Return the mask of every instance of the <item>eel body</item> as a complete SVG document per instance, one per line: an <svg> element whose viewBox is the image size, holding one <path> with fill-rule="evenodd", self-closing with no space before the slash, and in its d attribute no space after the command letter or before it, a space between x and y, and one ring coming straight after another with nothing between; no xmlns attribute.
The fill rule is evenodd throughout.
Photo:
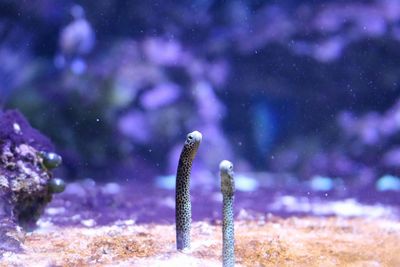
<svg viewBox="0 0 400 267"><path fill-rule="evenodd" d="M234 215L233 211L234 197L235 188L234 179L233 165L230 161L224 160L220 163L221 190L223 197L223 252L222 250L223 258L223 267L233 267L235 264L235 258L234 245L235 241L234 234Z"/></svg>
<svg viewBox="0 0 400 267"><path fill-rule="evenodd" d="M176 178L176 241L177 249L180 250L189 249L190 247L191 214L190 185L190 177L192 164L202 138L201 132L195 131L187 135L179 160Z"/></svg>

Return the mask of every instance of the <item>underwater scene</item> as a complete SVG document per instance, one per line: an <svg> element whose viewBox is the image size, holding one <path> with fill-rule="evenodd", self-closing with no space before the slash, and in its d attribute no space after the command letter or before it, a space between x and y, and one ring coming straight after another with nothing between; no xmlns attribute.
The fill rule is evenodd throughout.
<svg viewBox="0 0 400 267"><path fill-rule="evenodd" d="M317 0L311 1L275 0L110 1L0 0L0 266L255 266L305 266L400 267L400 0Z"/></svg>

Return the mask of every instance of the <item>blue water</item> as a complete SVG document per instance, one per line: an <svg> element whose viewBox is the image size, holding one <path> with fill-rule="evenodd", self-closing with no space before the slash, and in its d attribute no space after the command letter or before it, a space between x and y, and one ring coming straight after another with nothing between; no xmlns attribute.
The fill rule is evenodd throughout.
<svg viewBox="0 0 400 267"><path fill-rule="evenodd" d="M202 131L203 139L193 165L192 179L194 203L207 196L210 205L197 212L196 219L215 219L218 213L219 189L218 163L225 158L233 162L237 174L238 198L237 217L242 210L248 213L263 214L273 213L285 216L293 214L315 214L321 201L329 207L319 215L335 214L337 207L344 203L356 212L360 212L360 204L383 209L381 216L396 216L400 178L399 76L400 5L398 1L203 1L123 1L107 2L79 1L80 5L68 0L63 2L39 1L34 6L29 2L0 1L0 102L2 109L19 109L34 127L52 140L56 152L63 157L63 164L54 174L73 185L89 179L94 182L92 195L82 194L88 217L100 216L105 223L134 212L138 221L170 221L173 216L171 205L178 158L187 133L197 130ZM131 186L136 195L124 194L105 198L106 204L96 202L102 187L108 183ZM62 207L75 191L68 190L55 198L52 208ZM104 205L118 207L106 216L96 208ZM55 214L46 216L62 225L63 217ZM155 204L158 212L144 208ZM128 208L123 205L130 202L136 203ZM76 203L72 203L76 210L82 208ZM70 223L67 213L64 223Z"/></svg>

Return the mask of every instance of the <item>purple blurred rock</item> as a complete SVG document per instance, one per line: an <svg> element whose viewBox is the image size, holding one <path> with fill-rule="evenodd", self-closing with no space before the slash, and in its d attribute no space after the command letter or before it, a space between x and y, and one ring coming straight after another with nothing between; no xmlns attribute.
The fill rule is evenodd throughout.
<svg viewBox="0 0 400 267"><path fill-rule="evenodd" d="M207 69L207 75L211 82L216 86L221 87L225 85L229 75L229 63L223 60L217 60L217 61L210 63Z"/></svg>
<svg viewBox="0 0 400 267"><path fill-rule="evenodd" d="M398 146L397 146L386 152L383 156L383 164L388 167L392 167L396 168L400 167L400 147Z"/></svg>
<svg viewBox="0 0 400 267"><path fill-rule="evenodd" d="M325 41L321 43L316 45L315 47L313 56L318 60L322 62L328 62L333 61L337 59L341 56L345 43L342 38L341 38L335 37L337 38L332 38Z"/></svg>
<svg viewBox="0 0 400 267"><path fill-rule="evenodd" d="M144 113L137 111L131 111L120 118L118 124L118 128L121 133L126 136L130 138L134 141L140 143L148 143L151 138L150 126L148 119Z"/></svg>
<svg viewBox="0 0 400 267"><path fill-rule="evenodd" d="M53 192L50 186L52 175L47 166L41 152L46 151L52 152L54 148L49 139L36 130L32 128L20 112L13 110L0 113L0 245L0 256L7 251L20 251L24 235L21 227L27 230L34 228L46 205L51 201Z"/></svg>
<svg viewBox="0 0 400 267"><path fill-rule="evenodd" d="M165 83L158 85L144 93L141 98L141 103L143 107L147 110L155 110L163 107L164 106L169 105L175 102L179 98L181 89L176 84L168 83Z"/></svg>
<svg viewBox="0 0 400 267"><path fill-rule="evenodd" d="M213 89L210 84L205 81L201 81L196 83L193 89L195 99L197 106L198 113L201 119L206 123L212 123L220 121L224 117L225 113L225 108L222 103L218 99Z"/></svg>
<svg viewBox="0 0 400 267"><path fill-rule="evenodd" d="M77 56L84 55L90 52L94 46L95 40L95 34L93 29L90 23L86 20L83 8L80 6L76 5L71 8L71 13L74 18L74 20L63 29L60 34L59 44L61 49L62 53L66 55L72 55Z"/></svg>
<svg viewBox="0 0 400 267"><path fill-rule="evenodd" d="M29 123L23 115L19 111L15 110L9 110L7 111L0 111L0 143L5 141L10 142L12 146L18 146L22 144L26 144L34 148L39 151L43 150L46 151L54 151L54 147L50 140L39 132L39 131L31 127Z"/></svg>
<svg viewBox="0 0 400 267"><path fill-rule="evenodd" d="M176 40L167 40L160 38L149 38L143 43L143 47L144 53L149 60L155 64L168 66L179 65L182 63L181 59L183 51L181 44Z"/></svg>

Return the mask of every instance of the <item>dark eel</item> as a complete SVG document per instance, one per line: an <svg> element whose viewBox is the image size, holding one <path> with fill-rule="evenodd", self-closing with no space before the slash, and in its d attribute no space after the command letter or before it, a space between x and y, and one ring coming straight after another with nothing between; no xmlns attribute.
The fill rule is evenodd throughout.
<svg viewBox="0 0 400 267"><path fill-rule="evenodd" d="M233 267L235 264L235 258L234 245L235 241L234 234L234 215L233 210L235 187L234 178L233 165L230 161L224 160L219 165L220 170L221 182L221 190L223 197L223 261L223 267Z"/></svg>
<svg viewBox="0 0 400 267"><path fill-rule="evenodd" d="M201 132L194 131L188 134L181 153L180 155L176 178L176 245L178 250L182 250L190 248L191 213L190 186L190 177L192 165L195 156L202 138Z"/></svg>

